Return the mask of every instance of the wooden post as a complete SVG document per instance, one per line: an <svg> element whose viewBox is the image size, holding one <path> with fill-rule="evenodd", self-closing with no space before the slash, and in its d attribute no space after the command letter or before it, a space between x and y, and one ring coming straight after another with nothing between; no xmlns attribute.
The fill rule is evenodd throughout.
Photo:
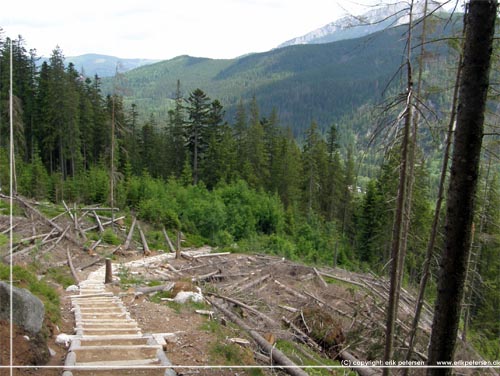
<svg viewBox="0 0 500 376"><path fill-rule="evenodd" d="M112 283L112 265L111 260L112 259L106 258L105 263L105 284Z"/></svg>

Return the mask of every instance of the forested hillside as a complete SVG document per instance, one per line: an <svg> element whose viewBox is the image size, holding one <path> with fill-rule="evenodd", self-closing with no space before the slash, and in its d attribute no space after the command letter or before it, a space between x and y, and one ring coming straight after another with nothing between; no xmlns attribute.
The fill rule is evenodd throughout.
<svg viewBox="0 0 500 376"><path fill-rule="evenodd" d="M402 61L405 27L401 26L384 30L365 37L324 44L291 46L229 60L222 60L185 56L135 69L118 77L103 80L103 92L110 93L118 91L122 93L127 104L135 103L144 117L153 114L160 123L165 121L175 95L177 80L180 80L185 94L199 87L211 97L219 99L227 110L227 121L233 120L240 98L247 106L255 95L263 113L269 113L276 107L283 124L291 127L295 136L300 136L312 120L316 121L324 134L331 124L347 117L352 117L362 105L376 105L381 101L384 90L393 78L399 79L397 72ZM433 17L431 38L442 38L458 31L460 18L456 16L449 23L447 16ZM444 68L450 53L445 43L428 45L428 69ZM356 126L355 132L365 132L372 124L364 123ZM417 35L420 25L416 25Z"/></svg>
<svg viewBox="0 0 500 376"><path fill-rule="evenodd" d="M387 276L389 267L400 191L409 191L401 217L406 256L400 276L403 287L417 288L428 258L431 274L425 297L431 302L435 300L438 263L435 256L443 241L438 235L429 260L426 251L432 228L442 230L442 214L433 218L442 152L446 145L447 124L452 131L450 116L460 43L454 39L447 45L433 43L419 56L406 59L423 68L414 78L419 90L413 105L408 92L414 83L405 82L404 68L400 70L406 43L403 26L367 38L324 45L294 46L232 60L222 61L184 56L131 71L107 82L108 95L104 96L100 77L82 77L73 64L65 65L62 49L55 49L49 60L37 68L36 57L22 39L0 38L0 182L3 192L8 193L8 114L10 46L13 50L15 192L40 200L114 204L161 228L183 230L195 244L207 243L231 251L267 252L307 263L320 263ZM500 249L498 203L499 199L498 134L486 128L493 137L485 141L475 221L473 265L467 281L468 307L465 323L471 340L489 360L498 358ZM390 89L378 118L366 109L376 102L387 84ZM431 19L427 39L443 34L444 20ZM493 94L486 123L494 125L498 104ZM411 164L410 175L402 180L400 165ZM416 109L417 120L407 120L409 106ZM418 46L420 22L412 42Z"/></svg>

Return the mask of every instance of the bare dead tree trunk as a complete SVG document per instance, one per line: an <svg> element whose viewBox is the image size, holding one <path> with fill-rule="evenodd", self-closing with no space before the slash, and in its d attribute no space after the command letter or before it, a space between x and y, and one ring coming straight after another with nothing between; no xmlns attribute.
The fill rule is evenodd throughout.
<svg viewBox="0 0 500 376"><path fill-rule="evenodd" d="M181 255L181 231L179 230L177 230L177 234L176 249L176 254L175 258L178 259L180 259Z"/></svg>
<svg viewBox="0 0 500 376"><path fill-rule="evenodd" d="M462 55L460 55L456 78L456 82L452 101L450 121L449 121L442 166L436 204L430 235L427 247L419 289L418 296L416 302L415 311L410 334L408 350L406 360L410 360L414 345L424 301L425 291L430 275L430 267L433 255L439 227L439 222L441 214L442 205L444 198L444 192L448 168L449 158L456 115L456 110L458 98L458 89L461 72Z"/></svg>
<svg viewBox="0 0 500 376"><path fill-rule="evenodd" d="M464 324L462 334L462 341L466 343L470 316L470 310L471 306L470 303L472 300L475 288L478 265L481 255L481 244L479 241L476 254L473 253L474 237L474 232L472 235L471 247L468 264L468 268L473 268L473 270L467 272L468 277L470 274L470 281L466 277L467 289L464 295L463 303L464 311ZM478 233L480 237L483 232L486 216L486 206L485 202L487 198L489 187L489 179L491 167L491 156L488 161L487 170L485 178L485 183L483 195L483 210L480 217L479 231Z"/></svg>
<svg viewBox="0 0 500 376"><path fill-rule="evenodd" d="M410 137L412 122L413 92L413 84L411 58L411 50L413 2L411 0L409 12L410 19L408 27L407 47L407 58L406 62L407 70L407 86L406 107L404 115L404 121L403 138L401 148L401 155L398 190L397 197L397 204L392 233L391 256L391 269L389 299L386 318L385 347L384 354L384 363L393 359L393 347L395 327L397 317L399 302L400 283L404 267L405 252L406 248L404 244L406 238L403 234L405 214L409 206L407 194L409 178L408 174L409 150ZM386 376L390 374L390 368L383 368L383 375Z"/></svg>
<svg viewBox="0 0 500 376"><path fill-rule="evenodd" d="M489 80L490 63L492 51L492 46L498 4L496 0L470 0L466 16L463 70L460 82L457 122L448 194L444 249L442 254L438 284L438 292L435 308L428 361L429 365L436 365L438 361L453 361L459 323L468 257L471 241L471 227L473 220L484 124L484 117ZM437 368L429 368L427 374L431 376L451 374L451 369Z"/></svg>

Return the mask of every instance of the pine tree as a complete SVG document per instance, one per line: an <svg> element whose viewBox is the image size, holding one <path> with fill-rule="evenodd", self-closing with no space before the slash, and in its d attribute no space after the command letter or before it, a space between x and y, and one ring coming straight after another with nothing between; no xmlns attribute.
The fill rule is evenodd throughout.
<svg viewBox="0 0 500 376"><path fill-rule="evenodd" d="M200 161L205 150L207 142L206 135L206 129L210 120L209 121L210 105L210 98L200 89L195 89L190 95L188 99L189 104L187 108L188 116L189 120L187 121L185 126L187 143L190 152L192 156L193 183L196 185L198 183L200 171L199 172Z"/></svg>
<svg viewBox="0 0 500 376"><path fill-rule="evenodd" d="M185 108L183 105L183 97L181 91L181 84L179 80L177 80L177 87L175 97L175 105L174 109L169 111L168 114L169 120L166 134L168 146L168 159L175 176L179 177L183 170L184 164L186 157L186 152L185 145L186 143L184 125L185 127Z"/></svg>

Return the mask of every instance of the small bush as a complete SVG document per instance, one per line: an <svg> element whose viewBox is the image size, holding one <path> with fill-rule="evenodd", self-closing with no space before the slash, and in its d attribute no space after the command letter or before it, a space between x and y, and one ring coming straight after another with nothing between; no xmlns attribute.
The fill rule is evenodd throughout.
<svg viewBox="0 0 500 376"><path fill-rule="evenodd" d="M107 229L103 232L102 237L103 241L108 244L115 245L119 245L121 242L117 235L116 235L112 229Z"/></svg>

